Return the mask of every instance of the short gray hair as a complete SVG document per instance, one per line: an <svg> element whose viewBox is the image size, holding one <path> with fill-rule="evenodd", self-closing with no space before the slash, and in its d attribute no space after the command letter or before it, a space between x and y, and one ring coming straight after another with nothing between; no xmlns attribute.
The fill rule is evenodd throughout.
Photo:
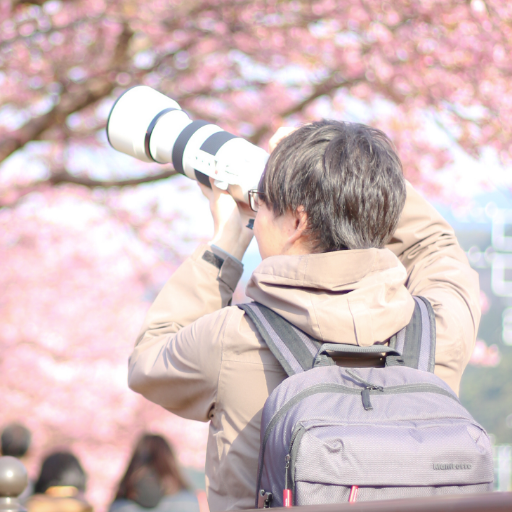
<svg viewBox="0 0 512 512"><path fill-rule="evenodd" d="M288 211L296 211L299 206L303 206L308 216L307 232L315 251L324 252L351 249L380 248L390 239L396 227L405 202L406 191L401 162L389 138L380 130L362 124L323 120L303 126L282 140L273 151L268 161L258 189L268 207L278 216Z"/></svg>

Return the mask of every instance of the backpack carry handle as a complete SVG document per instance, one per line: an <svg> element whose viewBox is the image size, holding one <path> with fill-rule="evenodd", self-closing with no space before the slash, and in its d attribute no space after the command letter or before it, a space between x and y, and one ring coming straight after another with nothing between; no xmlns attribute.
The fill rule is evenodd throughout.
<svg viewBox="0 0 512 512"><path fill-rule="evenodd" d="M327 352L338 354L383 354L401 357L402 354L396 350L388 346L382 345L375 345L364 347L346 344L330 343L324 343L320 348L314 362L313 367L321 366L325 366L325 356L328 356Z"/></svg>

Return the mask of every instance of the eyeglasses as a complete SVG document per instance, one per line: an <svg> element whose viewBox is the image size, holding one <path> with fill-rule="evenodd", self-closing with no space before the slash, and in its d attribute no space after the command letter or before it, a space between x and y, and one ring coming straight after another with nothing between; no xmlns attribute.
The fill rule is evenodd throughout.
<svg viewBox="0 0 512 512"><path fill-rule="evenodd" d="M264 198L264 194L259 192L255 189L248 191L249 204L250 208L256 213L259 209L262 203L264 204L265 203Z"/></svg>

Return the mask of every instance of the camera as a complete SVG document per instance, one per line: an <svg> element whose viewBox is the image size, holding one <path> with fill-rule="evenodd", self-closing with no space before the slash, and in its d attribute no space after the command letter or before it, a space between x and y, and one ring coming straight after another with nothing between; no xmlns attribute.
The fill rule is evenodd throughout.
<svg viewBox="0 0 512 512"><path fill-rule="evenodd" d="M115 149L145 162L156 162L162 164L172 163L176 171L210 187L209 177L214 178L216 185L230 193L237 200L248 203L248 191L257 187L269 156L267 152L243 139L234 135L211 123L201 120L192 120L176 101L147 86L135 86L122 94L113 105L108 118L106 130L109 143Z"/></svg>

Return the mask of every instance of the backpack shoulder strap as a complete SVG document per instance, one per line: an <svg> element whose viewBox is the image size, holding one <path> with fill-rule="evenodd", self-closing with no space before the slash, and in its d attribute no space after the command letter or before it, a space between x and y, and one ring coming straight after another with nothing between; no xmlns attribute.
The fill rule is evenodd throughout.
<svg viewBox="0 0 512 512"><path fill-rule="evenodd" d="M386 366L405 366L433 373L435 364L436 333L435 316L433 309L430 303L426 298L419 296L414 296L415 304L415 308L411 320L408 325L390 339L390 346L403 355L399 356L388 356L386 359Z"/></svg>
<svg viewBox="0 0 512 512"><path fill-rule="evenodd" d="M271 351L289 376L306 371L312 368L322 343L311 337L290 323L278 314L262 304L255 302L238 305L248 316ZM334 364L331 358L325 356L324 365Z"/></svg>
<svg viewBox="0 0 512 512"><path fill-rule="evenodd" d="M333 359L321 351L323 343L313 338L292 324L269 308L256 302L237 305L249 316L259 333L288 376L306 371L314 367L334 365ZM405 366L433 373L435 364L436 329L434 312L430 303L426 298L414 295L415 307L410 323L391 338L389 346L401 355L387 355L385 366ZM364 351L361 347L349 347L355 350Z"/></svg>

